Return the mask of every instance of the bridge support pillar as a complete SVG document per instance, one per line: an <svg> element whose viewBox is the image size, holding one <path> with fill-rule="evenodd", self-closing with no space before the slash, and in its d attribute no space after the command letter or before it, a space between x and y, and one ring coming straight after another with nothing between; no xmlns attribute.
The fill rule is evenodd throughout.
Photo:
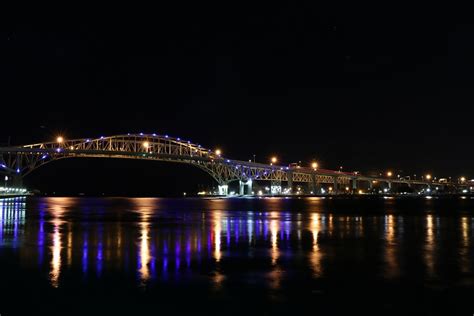
<svg viewBox="0 0 474 316"><path fill-rule="evenodd" d="M314 173L311 178L311 183L310 181L309 188L310 194L315 195L313 194L318 194L317 189L316 176Z"/></svg>
<svg viewBox="0 0 474 316"><path fill-rule="evenodd" d="M273 195L277 195L282 193L282 190L281 181L274 181L272 180L270 184L270 194Z"/></svg>
<svg viewBox="0 0 474 316"><path fill-rule="evenodd" d="M228 195L228 185L226 184L222 185L219 185L218 187L219 195L226 195L224 196Z"/></svg>
<svg viewBox="0 0 474 316"><path fill-rule="evenodd" d="M288 172L288 193L290 196L293 192L293 172L289 171L291 172Z"/></svg>
<svg viewBox="0 0 474 316"><path fill-rule="evenodd" d="M247 195L253 195L253 183L252 179L249 179L246 184L247 186L247 191L248 189Z"/></svg>
<svg viewBox="0 0 474 316"><path fill-rule="evenodd" d="M338 186L337 177L333 177L333 194L337 194L338 192Z"/></svg>
<svg viewBox="0 0 474 316"><path fill-rule="evenodd" d="M246 182L240 181L239 182L239 195L250 195L254 194L252 192L253 183L252 179L248 179ZM247 187L247 192L245 191L245 187Z"/></svg>
<svg viewBox="0 0 474 316"><path fill-rule="evenodd" d="M354 177L354 179L352 179L352 192L354 195L357 191L357 181Z"/></svg>

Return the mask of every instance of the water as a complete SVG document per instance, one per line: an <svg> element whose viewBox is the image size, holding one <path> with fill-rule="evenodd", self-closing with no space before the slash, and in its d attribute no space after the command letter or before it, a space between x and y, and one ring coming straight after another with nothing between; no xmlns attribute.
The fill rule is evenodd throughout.
<svg viewBox="0 0 474 316"><path fill-rule="evenodd" d="M24 314L32 307L37 314L91 314L98 313L134 315L146 311L165 314L289 314L332 314L364 312L399 315L411 312L419 314L472 314L474 310L474 253L473 249L474 199L457 197L441 199L408 198L404 199L365 198L353 199L327 199L313 198L291 199L172 199L138 198L21 198L0 200L0 315Z"/></svg>

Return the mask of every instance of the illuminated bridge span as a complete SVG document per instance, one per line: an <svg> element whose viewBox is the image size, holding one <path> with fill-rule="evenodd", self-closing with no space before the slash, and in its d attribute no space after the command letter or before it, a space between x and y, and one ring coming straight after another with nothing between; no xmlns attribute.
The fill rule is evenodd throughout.
<svg viewBox="0 0 474 316"><path fill-rule="evenodd" d="M430 182L370 177L356 173L298 167L279 166L224 158L217 153L194 143L165 135L149 134L140 134L121 135L91 139L82 139L66 140L59 137L57 142L51 142L0 148L0 171L12 177L17 183L21 184L22 178L47 163L66 158L110 158L152 160L189 164L204 170L216 180L219 186L219 193L223 195L227 194L229 182L239 181L240 194L251 194L253 181L265 180L271 182L272 193L278 194L282 193L282 182L288 184L286 193L290 194L294 183L307 183L312 188L312 192L317 192L323 182L331 185L335 193L338 187L344 186L356 191L358 182L365 181L371 187L373 182L378 181L386 182L389 188L392 183L417 184L430 186Z"/></svg>

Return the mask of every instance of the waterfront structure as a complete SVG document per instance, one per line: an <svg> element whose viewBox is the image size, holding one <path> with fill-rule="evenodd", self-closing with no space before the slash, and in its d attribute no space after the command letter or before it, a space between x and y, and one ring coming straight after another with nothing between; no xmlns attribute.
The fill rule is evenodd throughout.
<svg viewBox="0 0 474 316"><path fill-rule="evenodd" d="M427 176L422 180L414 180L403 178L391 178L391 173L385 177L377 177L360 174L359 172L343 172L342 168L335 170L319 169L317 162L312 162L309 168L294 164L287 166L277 165L277 158L273 156L271 164L258 163L253 161L244 161L225 158L219 149L213 150L207 149L198 144L166 135L148 134L128 134L105 137L69 140L59 136L55 142L49 142L0 148L0 171L10 177L14 186L21 187L22 178L43 165L56 160L68 158L114 158L164 161L189 164L198 167L206 172L217 182L220 195L228 195L230 182L239 181L239 195L253 195L253 185L254 181L270 181L270 194L294 194L293 189L294 184L306 184L312 194L323 193L322 184L330 185L328 192L332 194L352 192L359 192L359 185L364 182L370 190L374 183L381 182L386 183L385 193L391 189L393 184L401 184L409 186L423 186L429 191L433 183L431 176ZM442 185L458 187L467 183L453 183L449 182Z"/></svg>

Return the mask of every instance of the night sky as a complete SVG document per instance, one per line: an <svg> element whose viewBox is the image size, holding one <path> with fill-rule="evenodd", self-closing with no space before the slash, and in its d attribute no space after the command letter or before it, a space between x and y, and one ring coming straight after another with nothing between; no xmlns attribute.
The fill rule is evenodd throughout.
<svg viewBox="0 0 474 316"><path fill-rule="evenodd" d="M317 160L323 168L368 171L401 170L406 174L431 172L436 176L474 176L471 120L473 112L474 26L455 23L435 16L372 14L343 14L320 8L275 5L262 8L168 8L143 14L84 17L62 15L51 19L22 19L2 24L0 31L0 65L1 107L0 142L6 143L10 135L13 144L52 140L60 133L68 138L97 136L133 132L170 134L199 143L211 149L220 147L228 158L247 160L256 155L257 161L268 162L270 156L276 154L283 163ZM43 190L83 191L86 183L89 191L124 192L174 192L192 190L212 182L204 173L191 167L149 162L97 160L65 160L44 167L31 175L26 182Z"/></svg>

